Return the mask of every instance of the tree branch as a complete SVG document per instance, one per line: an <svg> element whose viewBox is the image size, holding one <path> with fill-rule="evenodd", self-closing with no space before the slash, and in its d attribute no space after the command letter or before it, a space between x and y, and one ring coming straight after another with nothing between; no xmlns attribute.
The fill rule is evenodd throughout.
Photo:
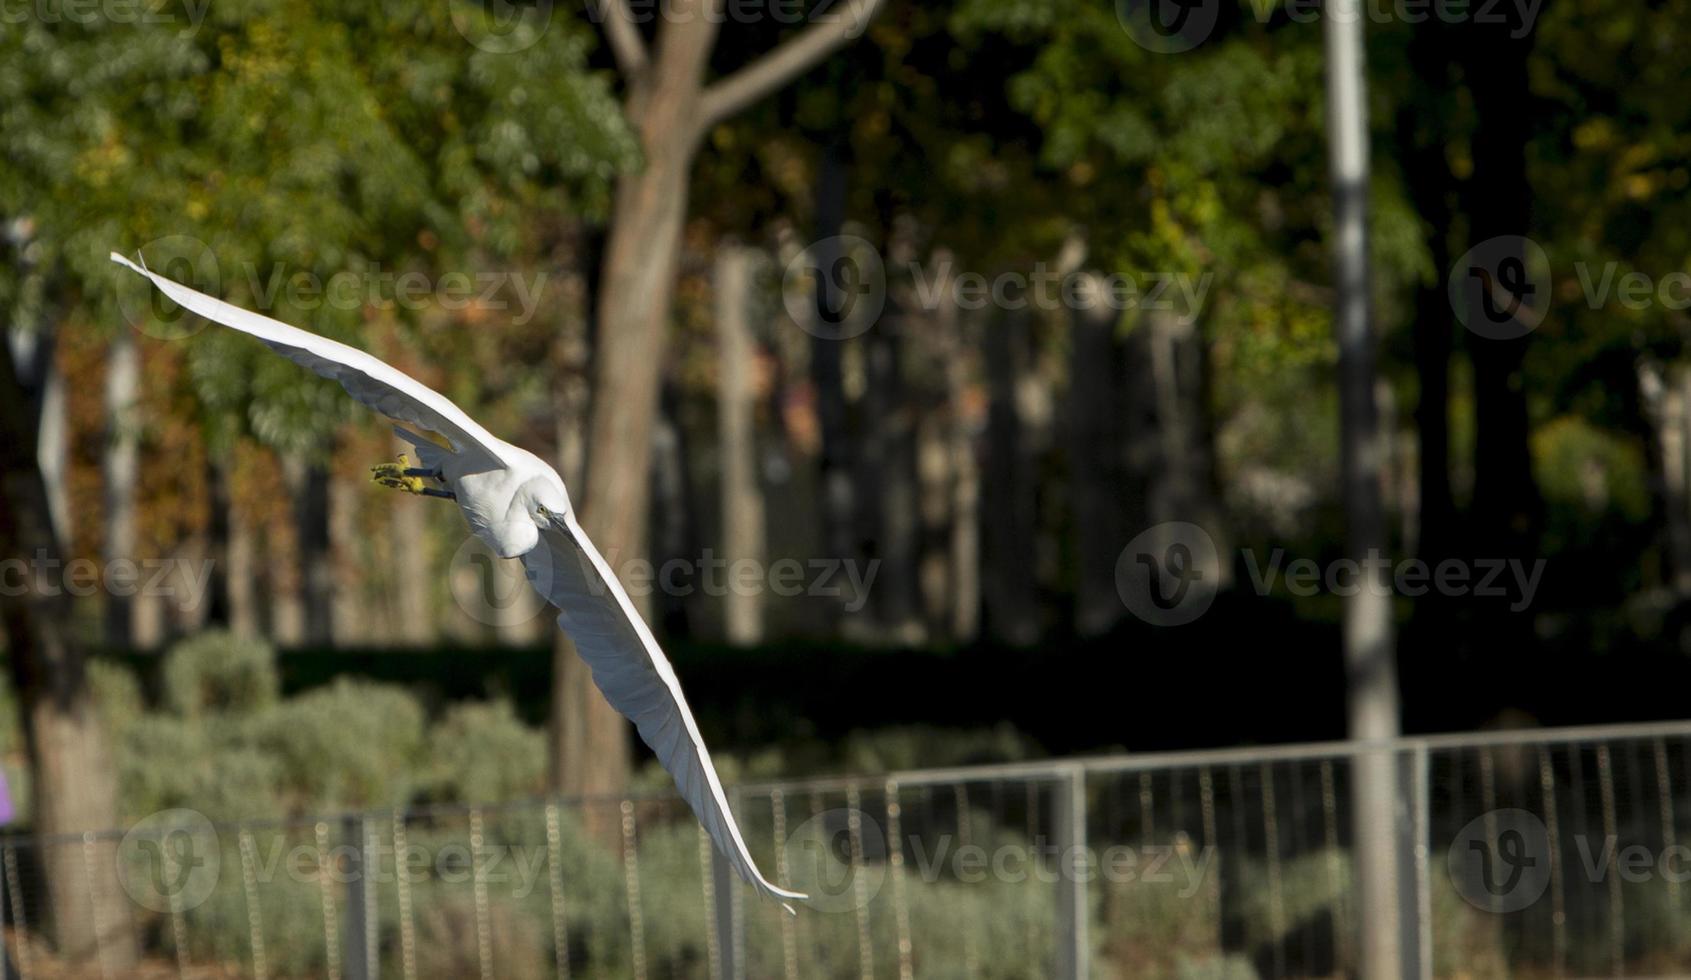
<svg viewBox="0 0 1691 980"><path fill-rule="evenodd" d="M762 57L709 86L700 97L700 129L706 129L729 118L776 91L844 45L862 34L883 0L843 0L836 9L823 13L801 33Z"/></svg>
<svg viewBox="0 0 1691 980"><path fill-rule="evenodd" d="M635 22L627 0L589 0L590 10L596 7L603 16L603 27L607 41L620 71L627 82L632 83L645 71L648 63L645 45L638 26Z"/></svg>

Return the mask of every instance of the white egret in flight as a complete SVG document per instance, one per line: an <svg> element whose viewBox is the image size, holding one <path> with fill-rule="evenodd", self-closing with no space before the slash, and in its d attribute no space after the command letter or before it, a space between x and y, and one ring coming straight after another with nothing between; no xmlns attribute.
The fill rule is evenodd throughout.
<svg viewBox="0 0 1691 980"><path fill-rule="evenodd" d="M501 557L522 559L529 582L561 612L558 619L611 705L633 721L718 848L754 890L784 903L807 896L769 883L759 872L745 844L675 672L612 570L578 523L561 477L552 466L528 451L498 439L442 395L368 353L242 309L168 279L113 253L110 258L146 277L172 301L204 318L255 337L287 358L341 384L354 399L389 418L437 433L451 443L451 451L397 424L394 430L417 450L421 467L377 466L375 480L411 492L455 499L473 532Z"/></svg>

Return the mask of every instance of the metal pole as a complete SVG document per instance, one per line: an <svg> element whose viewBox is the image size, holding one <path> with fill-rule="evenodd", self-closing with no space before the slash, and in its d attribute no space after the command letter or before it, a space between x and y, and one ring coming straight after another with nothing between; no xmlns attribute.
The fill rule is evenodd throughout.
<svg viewBox="0 0 1691 980"><path fill-rule="evenodd" d="M713 846L711 850L712 887L714 899L716 942L719 958L719 969L717 975L724 980L735 980L742 976L736 956L737 948L736 939L739 929L737 904L733 899L735 875L731 866L720 850Z"/></svg>
<svg viewBox="0 0 1691 980"><path fill-rule="evenodd" d="M373 959L370 954L374 950L368 933L367 898L370 853L366 845L363 822L359 816L349 815L343 820L342 831L343 846L350 852L358 855L357 866L344 869L347 879L346 899L343 911L345 919L344 931L345 939L342 946L343 976L348 980L376 980L376 972L372 969Z"/></svg>
<svg viewBox="0 0 1691 980"><path fill-rule="evenodd" d="M1402 859L1400 898L1404 977L1408 980L1432 980L1432 925L1430 869L1430 753L1424 743L1405 749L1400 760L1403 780L1401 797L1407 804L1399 822L1399 853Z"/></svg>
<svg viewBox="0 0 1691 980"><path fill-rule="evenodd" d="M1374 349L1371 324L1367 213L1369 184L1368 132L1361 0L1327 0L1324 22L1327 110L1334 203L1335 327L1338 341L1342 471L1347 525L1347 557L1358 563L1360 588L1343 603L1343 637L1348 683L1349 734L1352 739L1372 742L1395 738L1401 731L1389 592L1384 581L1385 527L1381 494L1381 468L1387 461L1379 430L1375 397ZM1367 751L1355 757L1351 779L1356 863L1362 935L1361 977L1365 980L1394 980L1404 974L1398 883L1396 768L1392 751Z"/></svg>
<svg viewBox="0 0 1691 980"><path fill-rule="evenodd" d="M1057 889L1057 968L1055 974L1061 980L1085 980L1089 975L1089 910L1084 855L1087 846L1085 772L1078 767L1065 767L1056 786L1054 830L1054 838L1059 866Z"/></svg>

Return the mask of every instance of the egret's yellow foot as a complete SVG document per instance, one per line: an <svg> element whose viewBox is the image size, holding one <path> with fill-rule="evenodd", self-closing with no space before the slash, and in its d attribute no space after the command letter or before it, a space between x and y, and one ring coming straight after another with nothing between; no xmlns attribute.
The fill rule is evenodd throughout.
<svg viewBox="0 0 1691 980"><path fill-rule="evenodd" d="M398 463L382 464L371 468L373 481L387 487L419 495L425 491L424 478L412 474L407 465L408 461L407 455L402 453L397 457Z"/></svg>

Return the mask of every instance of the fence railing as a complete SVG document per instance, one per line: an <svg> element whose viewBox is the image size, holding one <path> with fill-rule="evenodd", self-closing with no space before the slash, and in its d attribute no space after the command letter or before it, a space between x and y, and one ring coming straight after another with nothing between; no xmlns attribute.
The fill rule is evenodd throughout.
<svg viewBox="0 0 1691 980"><path fill-rule="evenodd" d="M751 895L714 852L683 803L669 795L436 807L218 825L187 809L156 814L125 831L62 840L0 839L7 977L478 977L1084 977L1322 977L1354 974L1362 929L1351 878L1350 775L1361 753L1390 753L1400 775L1406 976L1606 976L1691 973L1691 727L1690 723L1503 732L1353 743L1114 756L742 785L731 793L747 841L765 873L812 896L795 917Z"/></svg>

